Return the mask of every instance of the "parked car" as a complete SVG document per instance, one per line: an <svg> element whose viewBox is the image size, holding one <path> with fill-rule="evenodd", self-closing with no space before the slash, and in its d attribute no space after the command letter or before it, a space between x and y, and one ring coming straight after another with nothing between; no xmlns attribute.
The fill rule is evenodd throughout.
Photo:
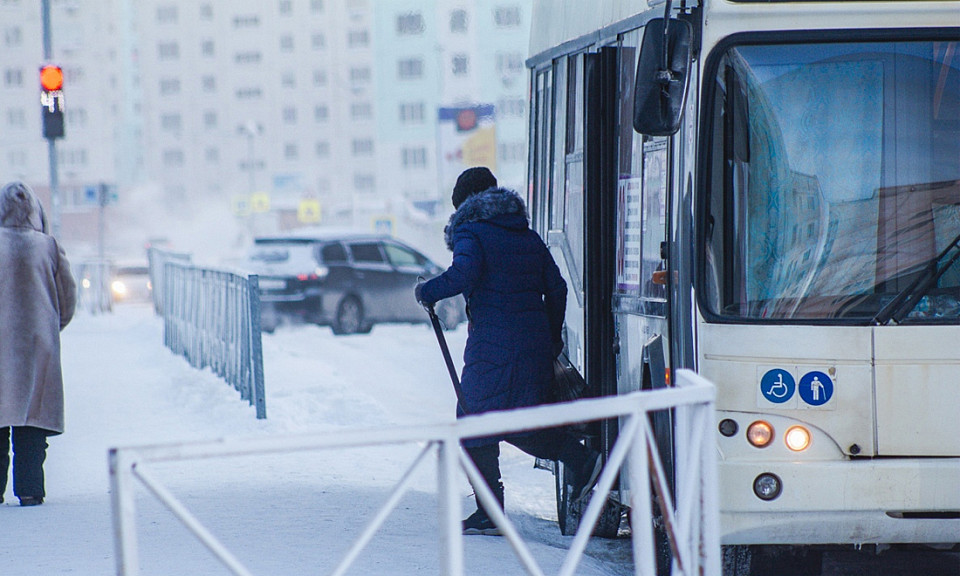
<svg viewBox="0 0 960 576"><path fill-rule="evenodd" d="M414 289L419 277L431 278L443 270L414 248L387 236L354 234L328 235L286 235L256 238L245 267L258 274L262 306L261 323L264 331L271 332L283 322L306 322L330 326L335 334L368 333L376 323L394 322L429 323L428 315L414 299ZM438 303L436 311L446 329L452 330L466 318L462 297Z"/></svg>

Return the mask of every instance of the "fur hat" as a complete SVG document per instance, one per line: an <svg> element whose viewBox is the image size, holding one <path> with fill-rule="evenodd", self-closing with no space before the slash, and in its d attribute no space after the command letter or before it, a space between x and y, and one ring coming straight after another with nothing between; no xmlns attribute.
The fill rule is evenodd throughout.
<svg viewBox="0 0 960 576"><path fill-rule="evenodd" d="M469 197L477 193L493 188L497 187L498 183L496 178L487 167L473 167L462 172L458 178L453 191L452 202L455 209L458 209L461 204Z"/></svg>

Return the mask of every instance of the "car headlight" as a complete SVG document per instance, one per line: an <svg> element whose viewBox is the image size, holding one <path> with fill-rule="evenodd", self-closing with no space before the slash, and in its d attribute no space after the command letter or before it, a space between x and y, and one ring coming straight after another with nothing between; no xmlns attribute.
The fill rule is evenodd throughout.
<svg viewBox="0 0 960 576"><path fill-rule="evenodd" d="M126 296L127 292L127 288L124 282L118 280L114 280L111 284L111 290L113 294L119 297Z"/></svg>

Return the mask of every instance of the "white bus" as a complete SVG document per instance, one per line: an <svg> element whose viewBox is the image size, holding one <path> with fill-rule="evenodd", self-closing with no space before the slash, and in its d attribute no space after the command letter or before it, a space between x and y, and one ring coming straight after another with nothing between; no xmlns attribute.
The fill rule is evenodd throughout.
<svg viewBox="0 0 960 576"><path fill-rule="evenodd" d="M954 546L960 539L960 208L960 1L691 1L670 5L658 0L539 0L534 3L530 52L530 150L527 193L532 222L550 246L570 288L565 327L567 355L587 379L587 395L608 395L670 385L671 370L692 368L718 385L716 441L719 456L722 540L726 563L743 567L783 549L815 553L820 545L878 545L913 543ZM587 440L607 450L617 433L616 422L589 428ZM558 508L563 531L572 531L577 515L558 481ZM665 448L670 444L670 414L654 422Z"/></svg>

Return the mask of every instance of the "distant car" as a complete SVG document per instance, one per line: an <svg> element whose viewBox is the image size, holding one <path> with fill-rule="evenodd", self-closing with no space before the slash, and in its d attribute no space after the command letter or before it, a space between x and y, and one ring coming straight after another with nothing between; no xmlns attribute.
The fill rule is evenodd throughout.
<svg viewBox="0 0 960 576"><path fill-rule="evenodd" d="M335 334L367 333L376 323L397 322L417 323L430 322L427 314L415 300L414 289L419 277L429 279L443 270L414 248L387 236L350 234L346 235L291 235L256 238L245 267L258 274L261 298L261 323L264 331L271 332L283 322L305 322L331 326ZM442 301L435 309L445 329L452 330L466 318L463 298Z"/></svg>
<svg viewBox="0 0 960 576"><path fill-rule="evenodd" d="M134 302L143 303L152 301L152 287L149 274L149 267L145 264L137 264L133 265L113 265L111 269L109 284L111 297L114 303L121 303Z"/></svg>

